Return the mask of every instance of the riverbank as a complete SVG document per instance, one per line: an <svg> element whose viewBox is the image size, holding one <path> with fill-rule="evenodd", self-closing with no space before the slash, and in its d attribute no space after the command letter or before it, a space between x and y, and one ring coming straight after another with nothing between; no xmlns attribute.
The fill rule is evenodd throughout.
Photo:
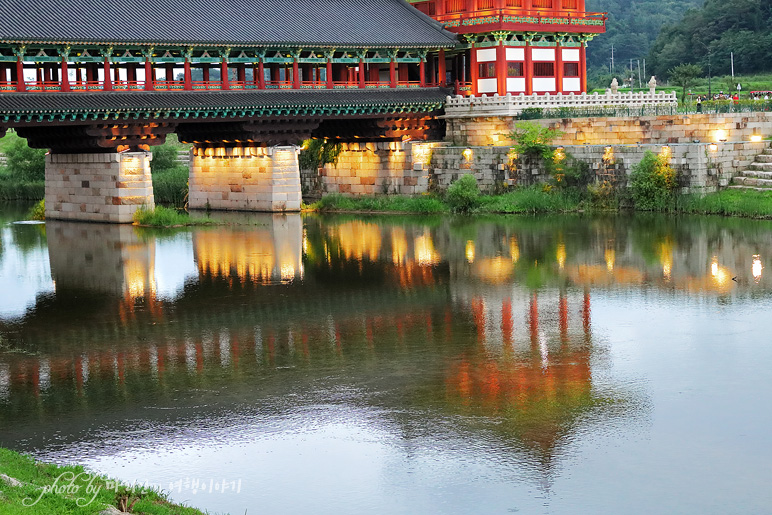
<svg viewBox="0 0 772 515"><path fill-rule="evenodd" d="M0 513L23 513L31 515L45 515L66 513L74 515L115 514L125 511L138 514L169 515L204 515L202 511L171 502L166 495L155 490L138 487L132 489L106 477L95 475L80 466L62 466L40 462L7 449L0 448Z"/></svg>
<svg viewBox="0 0 772 515"><path fill-rule="evenodd" d="M472 207L466 211L470 214L513 214L576 213L590 211L616 212L621 211L652 211L635 209L628 199L607 195L584 195L572 190L548 191L540 187L518 189L501 195L480 195ZM673 201L654 211L665 213L713 215L760 219L772 219L772 192L725 190L703 196L695 195L675 196ZM443 214L457 211L448 201L439 196L430 195L418 197L387 196L347 197L339 195L329 195L306 207L308 211L329 212L375 213Z"/></svg>

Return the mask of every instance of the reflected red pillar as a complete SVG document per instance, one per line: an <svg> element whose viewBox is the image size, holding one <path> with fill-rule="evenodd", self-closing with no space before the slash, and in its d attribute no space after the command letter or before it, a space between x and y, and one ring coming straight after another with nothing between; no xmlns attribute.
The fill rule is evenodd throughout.
<svg viewBox="0 0 772 515"><path fill-rule="evenodd" d="M583 326L585 334L589 336L591 329L591 300L589 291L585 291L584 295L583 304L582 314L583 322Z"/></svg>
<svg viewBox="0 0 772 515"><path fill-rule="evenodd" d="M240 351L240 347L238 339L235 335L232 335L231 340L231 354L232 360L236 369L239 367Z"/></svg>
<svg viewBox="0 0 772 515"><path fill-rule="evenodd" d="M530 303L529 314L529 332L532 346L538 346L539 321L538 300L538 296L537 292L533 292Z"/></svg>
<svg viewBox="0 0 772 515"><path fill-rule="evenodd" d="M502 315L501 326L504 346L511 346L513 341L513 330L512 307L511 298L506 298L502 304Z"/></svg>
<svg viewBox="0 0 772 515"><path fill-rule="evenodd" d="M74 361L75 370L76 390L79 396L82 395L83 391L84 380L83 373L83 362L81 357L77 356Z"/></svg>
<svg viewBox="0 0 772 515"><path fill-rule="evenodd" d="M564 344L568 339L568 304L567 299L565 295L561 293L559 304L559 325L561 340Z"/></svg>
<svg viewBox="0 0 772 515"><path fill-rule="evenodd" d="M201 341L197 341L195 344L195 349L196 369L199 374L203 372L204 368L204 361L203 346Z"/></svg>
<svg viewBox="0 0 772 515"><path fill-rule="evenodd" d="M479 298L474 298L472 301L472 313L477 332L478 339L478 343L484 343L486 338L485 329L485 319L484 302Z"/></svg>

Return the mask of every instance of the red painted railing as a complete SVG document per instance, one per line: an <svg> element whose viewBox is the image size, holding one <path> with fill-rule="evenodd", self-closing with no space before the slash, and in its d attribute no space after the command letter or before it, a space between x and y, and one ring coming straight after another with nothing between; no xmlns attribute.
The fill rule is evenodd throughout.
<svg viewBox="0 0 772 515"><path fill-rule="evenodd" d="M64 90L61 82L51 81L25 81L23 91L32 92L88 92L105 91L105 83L101 81L69 81ZM146 88L145 81L110 81L110 86L107 90L123 92L133 92L150 90L155 91L185 91L185 82L178 80L154 80L151 88ZM190 89L194 91L253 90L260 89L259 83L252 81L228 81L227 86L220 80L214 81L191 81ZM264 89L269 90L280 89L284 90L301 89L305 90L314 89L328 89L331 85L326 81L302 81L296 86L295 82L290 80L282 81L264 81ZM426 87L439 87L437 83L433 82L405 81L398 81L396 87L400 89ZM360 81L332 81L331 86L335 89L360 89ZM363 84L365 89L388 89L392 86L389 81L367 81ZM19 90L15 82L7 81L0 84L0 92L14 92Z"/></svg>

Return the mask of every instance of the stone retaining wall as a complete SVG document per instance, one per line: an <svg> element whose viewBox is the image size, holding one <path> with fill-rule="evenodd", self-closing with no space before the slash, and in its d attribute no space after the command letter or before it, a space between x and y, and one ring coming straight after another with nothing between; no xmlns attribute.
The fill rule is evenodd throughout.
<svg viewBox="0 0 772 515"><path fill-rule="evenodd" d="M441 192L462 175L474 174L482 191L492 193L514 185L530 185L543 182L549 178L540 162L522 156L513 161L510 156L510 148L501 146L461 147L436 142L407 145L400 151L372 150L363 146L356 150L344 150L337 170L328 165L316 177L309 171L304 173L304 187L309 184L322 184L321 193L335 192L354 196L386 193L384 185L391 181L400 185L387 193L419 194L435 189ZM587 164L599 180L609 180L623 186L634 166L642 159L645 152L667 153L672 167L678 171L683 193L712 192L729 184L732 178L742 171L768 146L768 142L754 143L749 142L716 144L714 148L707 144L637 145L573 145L563 147L566 153ZM415 179L408 186L407 179Z"/></svg>
<svg viewBox="0 0 772 515"><path fill-rule="evenodd" d="M614 145L691 143L696 141L704 143L725 141L749 141L752 134L772 135L772 113L753 113L676 115L672 116L652 116L621 118L583 118L535 120L539 125L557 128L565 134L555 141L555 145ZM513 129L517 118L507 117L476 117L447 119L446 140L456 145L506 145L511 143L507 136Z"/></svg>
<svg viewBox="0 0 772 515"><path fill-rule="evenodd" d="M343 149L336 165L328 164L318 170L301 170L303 193L312 196L329 193L336 193L352 195L397 194L414 194L428 191L430 177L426 167L434 149L445 144L438 142L411 142L405 143L386 142L382 143L343 143Z"/></svg>
<svg viewBox="0 0 772 515"><path fill-rule="evenodd" d="M150 162L153 155L149 152L126 152L122 153L60 154L46 155L45 190L46 218L119 223L131 223L135 211L142 205L154 208L154 200L150 170Z"/></svg>

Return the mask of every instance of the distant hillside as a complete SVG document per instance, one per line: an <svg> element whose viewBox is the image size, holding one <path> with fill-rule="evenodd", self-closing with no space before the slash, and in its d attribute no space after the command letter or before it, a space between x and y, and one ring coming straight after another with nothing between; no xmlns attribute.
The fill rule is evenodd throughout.
<svg viewBox="0 0 772 515"><path fill-rule="evenodd" d="M731 70L730 52L734 52L735 74L749 74L772 70L772 26L772 0L707 0L703 8L690 10L679 23L665 27L650 48L649 69L658 76L665 77L669 69L681 63L700 64L707 75L710 62L712 75L728 75Z"/></svg>
<svg viewBox="0 0 772 515"><path fill-rule="evenodd" d="M588 45L588 66L593 67L609 67L611 55L611 47L614 46L615 68L629 66L629 59L642 59L646 57L652 44L659 34L662 27L680 22L686 10L703 5L704 0L586 0L586 10L593 12L608 12L607 33L596 38Z"/></svg>

